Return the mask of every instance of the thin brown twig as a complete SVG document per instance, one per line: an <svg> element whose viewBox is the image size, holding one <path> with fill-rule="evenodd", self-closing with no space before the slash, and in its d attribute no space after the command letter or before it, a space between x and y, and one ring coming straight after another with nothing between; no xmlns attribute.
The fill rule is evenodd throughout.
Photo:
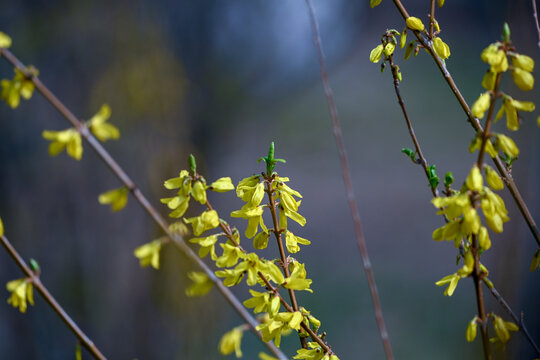
<svg viewBox="0 0 540 360"><path fill-rule="evenodd" d="M429 37L432 41L433 38L434 32L435 12L435 4L436 0L431 0L430 3L430 24Z"/></svg>
<svg viewBox="0 0 540 360"><path fill-rule="evenodd" d="M16 68L22 72L34 83L35 87L53 107L57 109L66 120L76 129L92 148L96 152L98 156L130 191L139 203L155 222L164 232L169 240L173 243L175 247L186 255L191 260L204 271L227 301L234 309L250 326L251 330L265 345L274 355L280 359L287 359L284 353L271 342L263 342L261 333L255 329L259 323L255 320L238 299L221 281L214 273L191 248L187 245L185 241L180 235L171 233L169 229L166 221L150 203L140 190L120 166L111 156L98 140L89 132L87 127L45 86L35 74L29 73L23 63L18 60L8 49L0 49L1 55Z"/></svg>
<svg viewBox="0 0 540 360"><path fill-rule="evenodd" d="M266 188L266 192L268 196L269 202L269 209L271 213L274 228L273 232L275 236L279 250L282 263L282 267L284 271L286 277L290 277L290 271L289 271L287 258L285 252L281 235L281 230L279 225L278 218L276 212L276 205L275 200L273 195L274 191L272 188L272 182L275 180L272 178L272 174L265 174L270 179L265 179L267 187ZM297 301L294 290L288 289L289 296L291 300L292 308L293 306L294 311L298 311L299 309ZM300 336L300 342L302 347L307 349L307 343L305 338Z"/></svg>
<svg viewBox="0 0 540 360"><path fill-rule="evenodd" d="M41 281L38 274L33 271L27 264L10 242L6 236L2 235L0 238L3 246L10 256L17 264L21 270L25 273L27 277L31 278L32 284L42 296L49 305L76 336L83 345L96 359L105 360L106 358L97 347L64 310L50 293L45 285Z"/></svg>
<svg viewBox="0 0 540 360"><path fill-rule="evenodd" d="M533 14L533 18L534 16L537 31L539 39L538 45L540 48L540 25L539 23L537 9L536 4L536 0L532 0Z"/></svg>
<svg viewBox="0 0 540 360"><path fill-rule="evenodd" d="M540 350L532 338L525 326L522 313L521 319L516 315L506 301L500 294L496 288L484 277L482 277L482 281L497 301L516 323L520 324L519 329L538 354L540 354ZM419 142L414 133L414 129L407 113L405 105L400 94L398 77L394 65L392 54L389 58L389 62L391 67L394 85L400 106L401 107L409 129L410 134L415 144L416 149L422 163L427 163L422 154ZM426 171L428 167L423 167L429 184L429 173ZM431 188L433 196L437 196L434 189ZM445 215L443 215L445 222L449 222ZM464 255L464 250L461 246L462 256Z"/></svg>
<svg viewBox="0 0 540 360"><path fill-rule="evenodd" d="M444 78L463 110L466 114L469 122L476 132L484 131L481 125L474 117L466 101L460 92L446 66L433 49L424 38L421 32L417 31L413 31L417 39L420 43L429 53L437 65ZM500 157L496 156L493 160L507 187L526 222L538 246L540 246L540 231L537 226L512 177ZM409 15L400 0L392 0L404 19L408 19Z"/></svg>
<svg viewBox="0 0 540 360"><path fill-rule="evenodd" d="M373 303L375 315L387 359L390 360L394 359L389 337L384 320L382 308L367 248L366 242L361 223L359 211L357 206L352 183L351 175L338 115L332 89L329 83L325 57L322 48L322 43L316 18L311 0L305 0L309 15L313 35L313 39L318 55L321 77L333 125L333 131L337 146L341 165L343 179L347 195L347 199L350 209L354 224L356 236L361 256Z"/></svg>

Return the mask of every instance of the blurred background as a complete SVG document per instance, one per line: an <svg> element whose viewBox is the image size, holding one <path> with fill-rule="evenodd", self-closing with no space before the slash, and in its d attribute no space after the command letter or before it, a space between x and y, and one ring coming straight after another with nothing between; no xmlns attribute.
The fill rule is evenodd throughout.
<svg viewBox="0 0 540 360"><path fill-rule="evenodd" d="M314 294L300 295L300 302L321 320L329 342L342 360L384 358L346 199L306 8L302 0L67 1L20 0L2 2L0 30L13 37L12 51L24 62L38 67L42 81L79 117L87 120L106 102L113 108L111 122L121 129L122 138L104 145L164 216L168 211L158 200L173 195L162 186L164 180L178 175L192 152L208 181L230 175L234 182L264 170L255 160L266 154L270 140L276 142L276 156L288 160L276 170L304 195L300 212L309 220L304 228L292 226L295 233L313 241L298 254L313 281ZM63 154L51 159L41 131L68 129L68 123L37 93L14 111L0 103L0 212L8 237L25 258L37 258L42 268L42 281L109 359L222 359L216 348L222 334L242 322L215 289L205 298L186 297L187 272L196 268L171 246L163 250L161 271L140 267L132 249L162 235L160 231L132 197L123 212L115 213L97 203L98 194L121 185L85 143L83 159L79 163ZM371 10L368 1L314 0L352 171L358 203L396 359L472 359L481 357L481 341L467 344L464 329L477 312L472 281L462 281L450 299L433 283L456 270L454 244L433 242L431 232L443 224L430 203L430 192L422 170L400 152L401 147L413 147L393 91L391 76L367 59L387 27L402 30L405 24L390 0ZM446 64L470 105L479 95L486 65L479 60L482 49L500 38L503 21L508 21L517 50L540 60L530 1L451 0L436 15L452 54ZM401 92L428 162L436 165L440 176L451 170L460 184L476 158L466 150L474 133L432 60L424 52L406 62L397 57L403 73ZM492 235L493 248L482 257L496 286L515 311L523 311L531 336L540 341L539 273L527 270L536 245L507 191L501 191L512 217L501 236ZM0 359L73 359L76 339L38 294L35 305L24 314L4 303L0 308ZM536 222L540 223L539 160L540 131L534 114L525 113L521 130L512 135L522 152L512 171ZM522 334L515 334L497 359L532 359L534 354ZM210 195L222 218L243 205L232 193ZM22 276L5 252L0 250L0 284ZM252 333L244 334L244 359L254 359L263 348ZM502 87L520 100L538 100L538 90L522 94L507 75ZM408 12L426 21L429 1L404 1ZM487 309L509 318L490 295L486 294ZM283 349L292 357L299 342L293 337L283 341ZM0 78L11 78L14 70L4 61L0 62ZM250 297L244 285L233 290L242 301ZM230 222L245 230L245 221L236 218ZM196 216L202 209L193 205L188 215ZM506 132L503 121L494 130ZM3 289L0 298L8 299L9 293Z"/></svg>

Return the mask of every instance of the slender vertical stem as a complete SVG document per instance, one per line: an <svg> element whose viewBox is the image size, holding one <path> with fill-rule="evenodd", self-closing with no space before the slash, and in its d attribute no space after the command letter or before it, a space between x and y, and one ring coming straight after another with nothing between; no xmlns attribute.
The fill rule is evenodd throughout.
<svg viewBox="0 0 540 360"><path fill-rule="evenodd" d="M535 23L539 39L538 45L540 48L540 25L539 23L537 9L536 4L536 0L532 0L533 14L534 20L535 18Z"/></svg>
<svg viewBox="0 0 540 360"><path fill-rule="evenodd" d="M319 60L321 76L326 97L333 125L333 131L337 146L342 170L342 174L347 194L347 198L354 224L356 236L362 259L364 269L367 279L373 303L377 323L387 359L389 360L393 359L393 355L389 337L384 320L382 308L369 256L353 189L351 175L340 124L332 89L329 83L328 76L324 54L322 48L318 25L311 0L305 0L309 14L315 46L317 50Z"/></svg>
<svg viewBox="0 0 540 360"><path fill-rule="evenodd" d="M472 248L473 254L475 261L475 266L472 273L475 289L478 310L481 321L481 334L484 356L485 360L492 360L491 349L489 339L489 335L487 325L487 317L485 311L483 296L482 285L482 273L479 264L478 243L478 239L476 235L473 235L473 239Z"/></svg>
<svg viewBox="0 0 540 360"><path fill-rule="evenodd" d="M276 205L274 197L274 193L272 187L273 178L271 174L266 174L266 192L268 196L269 200L269 208L271 213L274 229L273 233L275 235L280 254L282 265L282 267L286 277L290 277L290 271L289 271L287 258L285 252L281 235L282 231L280 228L278 218L276 212ZM294 290L288 288L288 291L294 311L298 311L299 310ZM305 338L300 336L300 340L302 348L307 348L307 343Z"/></svg>
<svg viewBox="0 0 540 360"><path fill-rule="evenodd" d="M429 36L430 40L433 40L434 31L435 13L435 4L436 0L430 0L430 25Z"/></svg>
<svg viewBox="0 0 540 360"><path fill-rule="evenodd" d="M34 84L36 88L50 104L60 112L63 117L73 125L92 148L96 152L98 156L130 191L139 203L155 222L164 232L167 238L172 241L173 245L203 270L226 300L233 308L250 326L251 330L265 345L274 355L280 359L287 359L284 353L271 342L264 342L261 333L254 328L259 324L238 299L221 281L214 273L190 247L186 243L184 239L178 234L172 234L169 230L167 222L151 204L136 185L96 138L90 134L87 127L80 121L75 116L36 76L27 72L25 67L12 53L5 49L0 49L1 55L5 58L15 67L24 73Z"/></svg>
<svg viewBox="0 0 540 360"><path fill-rule="evenodd" d="M58 315L62 320L76 336L83 345L96 359L105 360L105 357L97 347L83 331L79 327L64 310L50 293L45 285L41 281L38 275L31 270L31 269L5 236L2 235L0 238L3 246L22 271L26 274L26 276L32 279L32 284L43 297L50 306Z"/></svg>
<svg viewBox="0 0 540 360"><path fill-rule="evenodd" d="M490 104L489 108L485 127L482 133L481 140L481 145L479 151L477 163L478 169L480 170L482 169L483 159L485 152L490 133L490 129L492 121L493 113L495 105L495 100L496 100L501 78L502 73L497 73L494 88L490 98Z"/></svg>

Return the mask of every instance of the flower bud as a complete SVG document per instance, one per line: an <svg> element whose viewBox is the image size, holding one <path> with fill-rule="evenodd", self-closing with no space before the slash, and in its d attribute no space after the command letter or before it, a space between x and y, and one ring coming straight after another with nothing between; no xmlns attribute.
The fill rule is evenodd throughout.
<svg viewBox="0 0 540 360"><path fill-rule="evenodd" d="M370 56L370 61L374 63L378 63L381 59L383 49L383 45L381 44L379 45L371 51Z"/></svg>
<svg viewBox="0 0 540 360"><path fill-rule="evenodd" d="M488 109L490 105L491 101L491 97L489 93L490 92L483 92L479 97L473 105L471 111L473 116L480 119L483 118L485 113Z"/></svg>
<svg viewBox="0 0 540 360"><path fill-rule="evenodd" d="M534 79L533 75L529 72L526 71L519 68L515 68L512 72L512 77L514 81L515 84L523 91L529 91L533 89L534 85Z"/></svg>
<svg viewBox="0 0 540 360"><path fill-rule="evenodd" d="M422 31L426 28L425 27L423 23L419 18L415 17L410 17L406 19L406 23L408 27L414 30Z"/></svg>
<svg viewBox="0 0 540 360"><path fill-rule="evenodd" d="M514 67L521 69L528 72L532 72L534 70L534 66L535 64L533 59L527 55L517 54L518 55L512 57L512 63Z"/></svg>
<svg viewBox="0 0 540 360"><path fill-rule="evenodd" d="M505 187L502 180L493 168L488 165L485 166L486 180L487 182L490 187L494 190L501 190Z"/></svg>
<svg viewBox="0 0 540 360"><path fill-rule="evenodd" d="M433 41L433 48L437 54L442 60L447 59L450 55L450 50L448 45L442 41L442 39L438 37L435 37Z"/></svg>

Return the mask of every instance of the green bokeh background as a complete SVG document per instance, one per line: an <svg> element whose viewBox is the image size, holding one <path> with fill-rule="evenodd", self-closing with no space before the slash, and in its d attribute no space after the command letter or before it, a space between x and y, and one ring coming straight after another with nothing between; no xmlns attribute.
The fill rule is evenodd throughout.
<svg viewBox="0 0 540 360"><path fill-rule="evenodd" d="M301 211L309 223L292 231L313 242L296 256L305 262L315 293L299 296L300 302L322 320L328 341L343 360L384 358L348 208L305 4L302 0L94 1L31 1L3 1L0 14L0 29L13 37L12 51L24 62L38 67L42 81L77 115L88 120L104 102L112 105L112 121L123 132L119 142L106 142L106 147L164 216L168 210L158 200L171 195L161 184L187 166L187 155L194 153L207 180L230 175L234 182L265 169L255 160L266 153L270 141L276 141L276 156L288 159L276 169L304 195ZM221 334L242 322L215 289L206 298L188 298L184 293L193 264L171 247L163 250L161 271L140 268L132 249L162 234L132 198L124 211L114 214L96 202L98 194L120 185L87 145L81 163L64 155L50 158L41 131L67 129L68 123L38 94L15 110L0 104L0 211L7 235L25 258L35 257L42 266L42 282L110 359L223 359L216 351ZM391 76L367 60L386 28L402 29L405 25L390 0L371 10L367 1L314 0L349 157L356 195L396 359L475 359L481 356L480 342L466 343L465 327L476 312L472 282L464 280L450 299L433 282L456 270L454 245L431 241L431 231L442 224L431 204L424 173L399 151L412 145L393 91ZM436 15L452 53L447 65L466 100L471 104L482 90L480 84L486 66L480 60L481 49L499 39L503 21L508 21L517 50L540 60L530 1L450 1ZM475 158L466 150L473 135L464 115L431 59L422 51L417 58L399 62L403 73L402 94L426 157L442 174L452 170L457 182L462 182ZM502 192L512 219L502 235L492 236L493 247L483 258L498 289L517 312L522 310L533 338L540 339L539 274L527 271L536 244L506 191ZM0 359L73 359L75 338L38 295L35 304L24 316L8 305L0 306ZM522 152L512 172L536 221L540 222L540 194L538 190L540 132L533 115L524 113L521 131L512 135ZM521 334L516 334L496 359L531 359L535 356ZM243 204L231 192L210 197L223 218ZM5 252L0 252L0 284L22 276ZM248 332L244 338L244 358L253 360L264 347ZM405 1L408 12L425 19L429 1ZM538 101L538 91L522 94L507 78L502 86L517 98ZM293 338L284 341L283 350L292 355L299 342ZM2 60L0 78L12 77L12 68ZM487 311L504 312L487 294ZM241 300L249 298L243 285L234 291ZM230 222L244 229L242 219ZM501 121L495 131L506 131ZM193 206L190 216L202 210Z"/></svg>

